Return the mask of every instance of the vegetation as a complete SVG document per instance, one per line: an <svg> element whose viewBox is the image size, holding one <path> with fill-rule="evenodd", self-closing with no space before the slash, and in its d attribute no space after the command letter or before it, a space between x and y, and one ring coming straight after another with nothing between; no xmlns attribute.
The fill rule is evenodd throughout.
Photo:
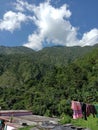
<svg viewBox="0 0 98 130"><path fill-rule="evenodd" d="M70 123L74 125L75 126L77 126L85 128L89 128L91 130L97 130L98 128L98 118L94 118L92 115L87 118L87 120L81 119L75 119L77 120L73 119L67 115L68 116L64 115L63 116L61 119L60 123L63 124ZM68 119L68 120L67 121L67 119ZM69 122L68 123L68 121L69 121Z"/></svg>
<svg viewBox="0 0 98 130"><path fill-rule="evenodd" d="M21 51L17 51L17 54L14 47L14 51L8 50L9 53L8 53L4 51L0 54L0 105L2 109L27 109L31 110L34 114L50 116L62 116L65 112L68 116L72 116L72 111L70 107L71 100L77 100L82 101L88 103L98 103L98 49L96 45L96 49L93 47L80 48L80 47L69 48L65 49L64 47L59 47L47 48L41 51L37 52L25 50L22 48L24 50L23 53Z"/></svg>
<svg viewBox="0 0 98 130"><path fill-rule="evenodd" d="M19 130L29 130L35 126L24 126L26 127L19 128Z"/></svg>

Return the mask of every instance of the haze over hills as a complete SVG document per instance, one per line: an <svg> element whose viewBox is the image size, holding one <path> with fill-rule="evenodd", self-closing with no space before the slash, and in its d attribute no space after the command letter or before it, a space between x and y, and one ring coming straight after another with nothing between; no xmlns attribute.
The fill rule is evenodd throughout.
<svg viewBox="0 0 98 130"><path fill-rule="evenodd" d="M78 46L69 47L65 46L56 46L43 48L42 50L36 51L32 49L22 46L11 47L5 46L0 46L0 54L27 54L29 53L34 54L34 53L41 58L46 55L51 57L53 55L59 57L61 54L62 58L64 56L68 57L67 56L73 57L73 55L77 57L80 56L81 56L86 53L87 53L93 49L98 47L98 44L97 44L93 46L86 46L82 47Z"/></svg>
<svg viewBox="0 0 98 130"><path fill-rule="evenodd" d="M24 55L32 57L32 59L36 61L41 61L39 62L44 63L46 62L48 64L52 63L53 64L67 64L67 63L72 61L84 55L89 52L98 47L98 44L97 44L93 46L87 46L83 47L77 46L72 47L60 46L47 47L39 51L35 51L29 48L21 46L13 47L0 46L0 54L8 54L12 55L15 54L13 55L18 54L18 55L20 54L24 54Z"/></svg>
<svg viewBox="0 0 98 130"><path fill-rule="evenodd" d="M0 54L20 54L31 53L35 52L31 49L26 47L20 46L12 47L4 46L0 46Z"/></svg>
<svg viewBox="0 0 98 130"><path fill-rule="evenodd" d="M22 46L11 47L7 46L0 46L0 55L2 52L2 54L6 53L4 54L11 54L18 53L16 54L20 53L24 53L22 54L29 53L35 53L33 52L44 53L50 54L53 53L51 54L59 52L60 53L64 52L69 53L70 53L71 50L77 53L78 53L80 50L82 54L82 49L85 53L87 51L88 53L88 51L93 49L94 48L98 47L98 44L93 45L95 46L86 46L82 47L78 46L69 47L65 46L60 46L46 47L41 50L37 51L33 50L33 49Z"/></svg>

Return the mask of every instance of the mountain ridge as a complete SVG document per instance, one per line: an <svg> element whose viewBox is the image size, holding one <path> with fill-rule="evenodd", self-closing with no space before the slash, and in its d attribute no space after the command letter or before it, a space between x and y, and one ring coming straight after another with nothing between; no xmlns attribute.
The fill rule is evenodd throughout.
<svg viewBox="0 0 98 130"><path fill-rule="evenodd" d="M4 54L12 54L17 53L15 54L20 53L22 54L27 53L35 53L33 52L37 53L48 50L49 48L49 50L54 49L64 49L62 50L67 49L65 50L73 48L74 49L79 49L77 48L82 49L87 48L87 49L91 48L95 48L98 47L98 44L93 45L95 46L83 46L85 47L78 46L74 46L70 47L66 46L58 46L46 47L41 50L37 51L34 50L30 48L22 46L17 46L13 47L7 46L0 46L0 55L2 52L2 54L6 53Z"/></svg>

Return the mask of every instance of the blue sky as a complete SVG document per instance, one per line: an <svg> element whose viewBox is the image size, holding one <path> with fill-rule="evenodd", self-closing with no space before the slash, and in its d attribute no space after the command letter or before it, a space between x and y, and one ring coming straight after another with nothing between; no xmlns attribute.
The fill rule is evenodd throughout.
<svg viewBox="0 0 98 130"><path fill-rule="evenodd" d="M60 45L65 46L84 46L89 45L91 46L97 43L98 43L98 14L97 16L98 8L98 0L0 0L0 45L9 46L25 46L31 48L35 50L40 50L45 47L50 46Z"/></svg>

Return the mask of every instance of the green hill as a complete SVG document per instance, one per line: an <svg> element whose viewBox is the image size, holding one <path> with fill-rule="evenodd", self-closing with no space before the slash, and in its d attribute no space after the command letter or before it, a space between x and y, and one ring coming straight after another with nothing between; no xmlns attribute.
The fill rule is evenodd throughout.
<svg viewBox="0 0 98 130"><path fill-rule="evenodd" d="M32 49L21 46L11 47L4 46L0 46L0 54L25 54L26 52L26 54L30 53L34 53L35 51L32 50Z"/></svg>
<svg viewBox="0 0 98 130"><path fill-rule="evenodd" d="M63 113L71 114L70 105L70 101L75 99L76 100L92 103L98 102L98 45L91 47L56 47L44 48L43 50L36 52L30 49L22 47L17 47L13 48L9 47L0 47L0 102L0 106L4 109L28 109L32 110L34 114L53 116L54 115L59 116ZM1 52L2 49L2 54Z"/></svg>

